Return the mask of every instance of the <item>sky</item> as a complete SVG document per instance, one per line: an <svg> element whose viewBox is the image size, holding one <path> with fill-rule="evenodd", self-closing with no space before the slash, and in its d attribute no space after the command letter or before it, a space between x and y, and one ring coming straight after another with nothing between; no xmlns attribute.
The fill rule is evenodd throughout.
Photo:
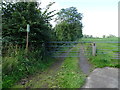
<svg viewBox="0 0 120 90"><path fill-rule="evenodd" d="M103 37L101 36L106 35L108 36L110 34L118 36L118 4L119 0L37 0L41 2L42 2L41 7L45 7L50 2L55 2L55 3L51 8L50 10L56 10L58 11L63 8L68 8L72 6L77 8L78 12L83 14L83 20L82 18L83 28L83 34L89 35L93 35L94 37L98 36L99 37ZM53 25L54 27L55 23L56 22L52 21L51 22Z"/></svg>

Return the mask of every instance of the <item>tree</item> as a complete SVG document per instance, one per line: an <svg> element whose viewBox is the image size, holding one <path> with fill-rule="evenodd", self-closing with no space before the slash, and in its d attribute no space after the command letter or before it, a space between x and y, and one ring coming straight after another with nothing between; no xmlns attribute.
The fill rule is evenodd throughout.
<svg viewBox="0 0 120 90"><path fill-rule="evenodd" d="M69 23L75 23L73 22L78 21L79 22L82 18L82 14L80 13L78 13L77 9L74 7L70 7L68 8L59 10L61 11L59 12L58 13L58 18L57 16L56 21L58 21L58 23L63 21L67 21Z"/></svg>
<svg viewBox="0 0 120 90"><path fill-rule="evenodd" d="M41 12L41 8L39 8L39 6L40 4L36 2L19 2L15 3L3 3L3 9L2 7L3 14L2 12L3 22L3 38L9 41L10 42L19 42L17 43L25 42L26 32L26 25L29 24L30 24L31 28L30 35L30 41L35 41L39 42L43 40L47 40L50 35L49 35L51 31L51 24L49 22L53 16L54 15L49 15L53 12L47 12L47 11L53 3L50 3L44 12ZM46 35L46 39L45 37Z"/></svg>
<svg viewBox="0 0 120 90"><path fill-rule="evenodd" d="M78 39L76 38L81 38L83 36L82 33L82 22L81 24L82 14L80 13L78 13L77 9L74 7L69 7L71 8L61 9L59 13L58 11L58 15L56 19L57 23L57 25L55 27L56 36L58 36L58 40L68 40L72 41Z"/></svg>
<svg viewBox="0 0 120 90"><path fill-rule="evenodd" d="M46 55L45 54L47 50L48 51L49 50L47 42L52 40L53 39L52 34L53 33L52 26L50 23L50 21L55 14L52 13L55 11L55 10L48 12L48 10L54 3L54 2L47 5L46 9L43 12L42 9L38 6L40 6L40 3L36 2L19 2L15 3L3 2L2 5L2 21L3 31L2 29L3 44L6 43L11 43L15 45L16 44L22 47L25 47L26 39L26 28L27 24L30 24L29 41L29 47L36 49L37 47L42 50L42 54Z"/></svg>
<svg viewBox="0 0 120 90"><path fill-rule="evenodd" d="M117 36L110 34L108 34L110 35L106 37L108 38L112 38Z"/></svg>

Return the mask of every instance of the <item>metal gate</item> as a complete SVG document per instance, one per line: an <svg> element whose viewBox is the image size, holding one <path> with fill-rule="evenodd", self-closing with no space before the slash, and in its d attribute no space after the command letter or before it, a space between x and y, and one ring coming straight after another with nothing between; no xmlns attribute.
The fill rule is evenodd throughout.
<svg viewBox="0 0 120 90"><path fill-rule="evenodd" d="M85 46L84 47L84 53L87 57L88 56L92 55L94 49L92 48L94 47L93 43L94 43L96 47L95 50L96 48L95 53L95 55L104 54L104 55L106 54L113 53L111 57L111 59L116 59L116 60L120 59L120 51L118 49L120 48L119 44L120 42L106 41L96 41L92 42L86 41L79 41L81 42L77 41L50 41L52 42L47 42L51 44L51 46L49 46L51 49L49 53L53 53L52 56L53 57L57 57L55 58L60 57L79 57L77 54L81 52L79 51L71 51L68 53L76 53L76 55L77 56L62 56L63 53L67 53L69 49L70 49L77 46L79 48L81 47L76 45L78 44L81 45ZM106 46L107 45L109 46Z"/></svg>

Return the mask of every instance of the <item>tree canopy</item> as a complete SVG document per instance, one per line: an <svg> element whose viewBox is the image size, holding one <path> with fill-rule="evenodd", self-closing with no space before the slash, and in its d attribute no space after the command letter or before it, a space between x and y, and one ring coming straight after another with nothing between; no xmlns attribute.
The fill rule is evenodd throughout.
<svg viewBox="0 0 120 90"><path fill-rule="evenodd" d="M29 41L29 47L34 47L36 50L36 47L40 47L40 49L42 49L44 54L49 48L50 44L46 42L53 41L73 41L77 39L82 37L82 24L81 20L82 18L82 14L80 13L78 13L77 9L74 7L67 8L65 9L61 9L57 14L56 23L57 21L55 28L52 28L52 24L50 22L56 13L53 13L57 10L49 11L50 7L55 3L53 2L49 3L44 11L40 7L41 3L35 2L21 2L11 3L3 2L2 5L2 23L3 29L2 31L3 43L7 43L6 42L19 45L20 46L25 47L26 43L27 31L26 32L27 24L30 24Z"/></svg>
<svg viewBox="0 0 120 90"><path fill-rule="evenodd" d="M42 12L40 6L39 8L40 3L34 2L18 2L16 3L3 3L2 9L3 13L2 11L2 16L3 22L2 20L3 28L3 36L2 34L4 41L6 41L14 43L25 43L26 32L26 28L27 24L30 24L30 30L31 28L29 35L30 42L36 42L38 43L44 41L42 42L47 41L50 39L51 39L51 26L50 22L49 22L54 15L52 13L55 11L48 12L48 10L53 3L51 3L49 4L44 12Z"/></svg>
<svg viewBox="0 0 120 90"><path fill-rule="evenodd" d="M82 18L82 14L80 13L78 13L77 9L74 7L69 7L71 8L61 9L59 13L58 11L58 15L56 19L57 23L57 25L55 27L56 36L58 36L58 39L61 40L65 40L70 41L68 40L72 41L78 39L76 38L81 38L83 36L82 33L82 24L81 20Z"/></svg>

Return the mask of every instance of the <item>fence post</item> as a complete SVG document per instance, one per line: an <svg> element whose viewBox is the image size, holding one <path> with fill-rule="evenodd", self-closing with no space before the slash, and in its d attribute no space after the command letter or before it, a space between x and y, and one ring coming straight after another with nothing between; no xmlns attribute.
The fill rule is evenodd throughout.
<svg viewBox="0 0 120 90"><path fill-rule="evenodd" d="M94 41L92 44L92 55L95 56L96 54L96 43Z"/></svg>

